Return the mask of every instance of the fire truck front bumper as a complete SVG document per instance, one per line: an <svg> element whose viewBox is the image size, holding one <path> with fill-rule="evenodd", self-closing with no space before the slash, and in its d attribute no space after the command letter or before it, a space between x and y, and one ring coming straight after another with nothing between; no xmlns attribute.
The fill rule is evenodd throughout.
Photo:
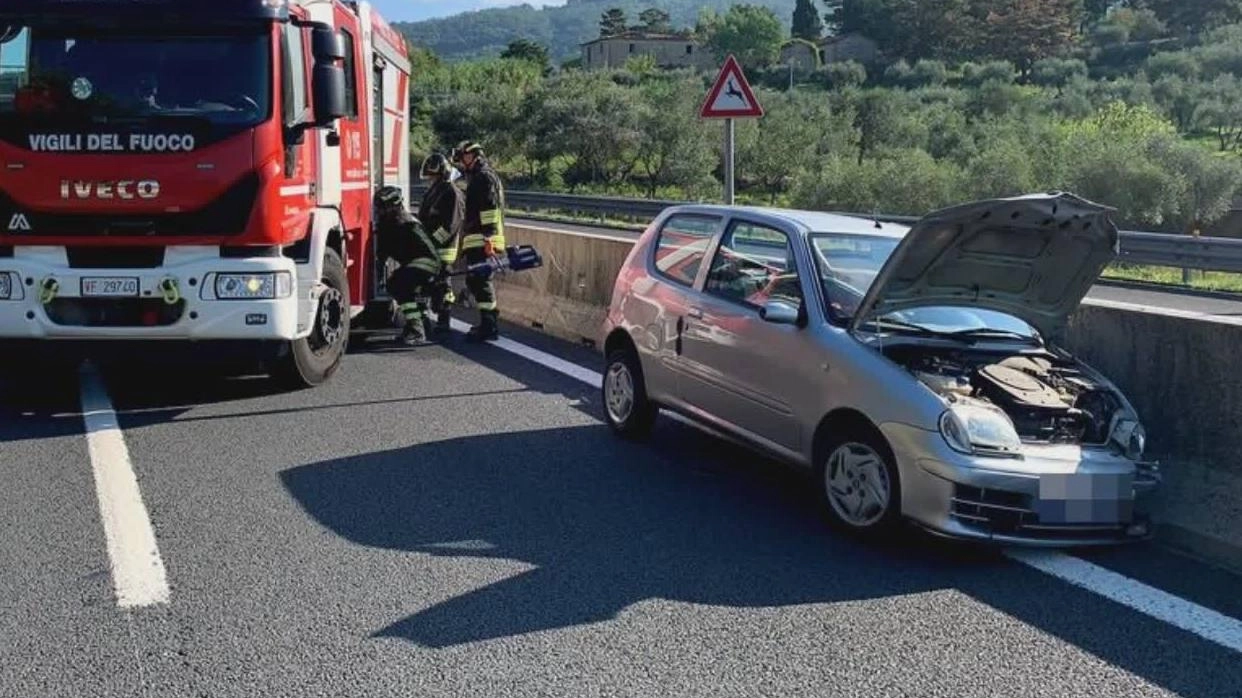
<svg viewBox="0 0 1242 698"><path fill-rule="evenodd" d="M220 255L217 247L209 253L168 255L158 267L144 268L70 267L61 248L60 257L42 250L34 254L0 258L0 338L49 340L290 340L298 337L298 282L294 260L282 257L230 259Z"/></svg>

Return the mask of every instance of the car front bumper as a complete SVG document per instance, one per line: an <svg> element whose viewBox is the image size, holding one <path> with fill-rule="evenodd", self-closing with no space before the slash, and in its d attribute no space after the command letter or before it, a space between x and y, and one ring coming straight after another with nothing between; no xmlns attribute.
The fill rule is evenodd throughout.
<svg viewBox="0 0 1242 698"><path fill-rule="evenodd" d="M940 434L902 425L886 425L883 429L896 454L901 474L903 514L916 524L936 535L1008 545L1060 547L1109 545L1150 539L1152 526L1144 507L1148 496L1159 484L1159 473L1152 465L1136 463L1109 451L1068 446L1030 447L1022 460L969 457L949 449Z"/></svg>

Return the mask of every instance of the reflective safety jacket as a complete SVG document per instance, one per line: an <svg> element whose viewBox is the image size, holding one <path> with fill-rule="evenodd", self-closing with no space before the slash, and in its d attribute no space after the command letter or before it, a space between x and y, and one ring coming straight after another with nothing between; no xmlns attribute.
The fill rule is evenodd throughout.
<svg viewBox="0 0 1242 698"><path fill-rule="evenodd" d="M377 224L378 247L377 251L380 259L392 259L402 266L409 266L421 269L433 275L438 273L441 267L435 244L416 218L403 209L397 216L381 219Z"/></svg>
<svg viewBox="0 0 1242 698"><path fill-rule="evenodd" d="M465 219L463 229L464 235L462 249L467 250L483 247L486 240L490 239L493 247L498 253L503 251L505 244L503 217L504 195L503 186L498 176L485 160L480 159L470 173L465 193Z"/></svg>
<svg viewBox="0 0 1242 698"><path fill-rule="evenodd" d="M441 180L429 188L421 201L418 218L435 243L439 260L446 265L451 265L456 261L464 217L465 204L463 195L458 188L446 181Z"/></svg>

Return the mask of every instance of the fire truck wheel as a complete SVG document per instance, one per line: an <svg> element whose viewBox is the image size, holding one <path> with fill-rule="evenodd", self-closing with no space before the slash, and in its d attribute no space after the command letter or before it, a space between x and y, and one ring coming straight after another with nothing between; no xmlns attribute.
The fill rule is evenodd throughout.
<svg viewBox="0 0 1242 698"><path fill-rule="evenodd" d="M290 388L299 389L318 386L329 380L339 367L347 349L351 328L349 289L344 264L336 251L329 248L325 254L322 281L326 287L321 296L311 332L308 337L287 344L272 368L273 379Z"/></svg>

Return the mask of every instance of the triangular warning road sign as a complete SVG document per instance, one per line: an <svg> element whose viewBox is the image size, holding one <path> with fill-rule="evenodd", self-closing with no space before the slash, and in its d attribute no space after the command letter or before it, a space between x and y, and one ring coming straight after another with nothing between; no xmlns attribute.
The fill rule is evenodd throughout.
<svg viewBox="0 0 1242 698"><path fill-rule="evenodd" d="M733 55L729 55L706 99L701 108L700 118L735 118L762 117L764 113L744 75L740 66Z"/></svg>

